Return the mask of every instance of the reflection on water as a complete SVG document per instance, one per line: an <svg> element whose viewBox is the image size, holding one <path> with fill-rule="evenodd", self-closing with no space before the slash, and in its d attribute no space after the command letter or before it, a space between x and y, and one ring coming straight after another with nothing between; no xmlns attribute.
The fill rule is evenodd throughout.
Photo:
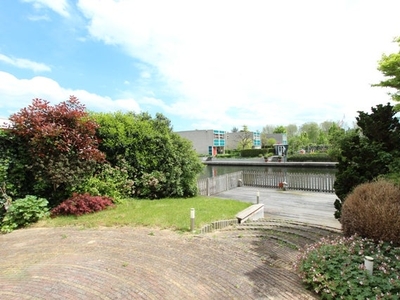
<svg viewBox="0 0 400 300"><path fill-rule="evenodd" d="M217 176L239 171L248 170L260 171L273 173L277 172L292 173L297 173L330 174L336 174L336 168L297 168L289 167L253 166L227 166L207 165L199 176L199 178L205 178Z"/></svg>

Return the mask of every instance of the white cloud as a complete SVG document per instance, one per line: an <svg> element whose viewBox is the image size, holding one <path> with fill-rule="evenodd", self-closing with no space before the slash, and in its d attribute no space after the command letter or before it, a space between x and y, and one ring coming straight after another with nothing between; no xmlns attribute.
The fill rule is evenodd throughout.
<svg viewBox="0 0 400 300"><path fill-rule="evenodd" d="M0 104L0 110L6 111L10 114L14 113L31 104L33 98L42 98L54 104L67 100L71 94L76 96L87 109L94 111L101 111L105 112L116 111L131 111L140 112L140 108L136 100L131 98L112 99L108 97L104 97L84 90L75 90L61 87L57 82L49 78L38 76L28 79L19 79L8 73L0 71L0 93L2 97Z"/></svg>
<svg viewBox="0 0 400 300"><path fill-rule="evenodd" d="M286 124L295 122L335 120L345 115L352 119L358 110L368 110L372 106L389 100L385 92L369 85L379 81L380 75L376 69L378 60L383 52L396 50L396 46L391 43L395 35L400 35L400 19L396 16L400 8L400 2L392 0L379 1L296 1L292 0L280 1L184 1L80 0L78 6L89 21L88 30L91 35L107 44L120 45L132 56L156 68L165 79L168 86L180 95L167 109L169 113L192 119L195 125L212 124L225 128L227 123L239 125L253 123L260 128L264 124ZM235 118L227 113L236 110Z"/></svg>
<svg viewBox="0 0 400 300"><path fill-rule="evenodd" d="M18 68L27 69L29 69L35 72L38 72L51 71L50 67L42 63L35 62L27 59L18 58L10 57L0 53L0 62L3 62L14 66Z"/></svg>
<svg viewBox="0 0 400 300"><path fill-rule="evenodd" d="M68 11L68 6L69 8L68 1L66 0L21 0L24 2L33 3L34 7L37 9L41 9L44 7L50 8L52 10L64 17L69 17L70 15Z"/></svg>
<svg viewBox="0 0 400 300"><path fill-rule="evenodd" d="M33 16L28 16L28 19L31 21L50 21L50 17L47 15L31 15Z"/></svg>

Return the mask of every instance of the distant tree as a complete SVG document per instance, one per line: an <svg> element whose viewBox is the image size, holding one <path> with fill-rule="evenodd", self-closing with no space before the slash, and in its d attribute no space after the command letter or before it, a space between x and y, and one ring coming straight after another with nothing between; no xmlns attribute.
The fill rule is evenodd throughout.
<svg viewBox="0 0 400 300"><path fill-rule="evenodd" d="M235 133L239 131L240 130L236 127L233 127L231 131L233 133Z"/></svg>
<svg viewBox="0 0 400 300"><path fill-rule="evenodd" d="M373 109L371 114L360 112L357 118L357 124L360 128L351 131L342 138L339 143L340 150L340 154L338 158L338 170L334 186L336 194L339 198L335 202L335 217L340 219L341 209L342 205L349 193L359 184L370 181L381 175L385 175L394 170L399 170L400 153L399 149L400 139L400 125L399 121L395 116L396 112L389 102L386 106L378 105Z"/></svg>
<svg viewBox="0 0 400 300"><path fill-rule="evenodd" d="M288 138L289 139L294 136L296 136L298 132L298 128L296 124L290 124L286 126L287 139Z"/></svg>
<svg viewBox="0 0 400 300"><path fill-rule="evenodd" d="M302 133L306 133L308 138L309 142L313 144L318 144L319 130L320 132L318 124L314 122L309 122L304 124L303 124L300 129Z"/></svg>
<svg viewBox="0 0 400 300"><path fill-rule="evenodd" d="M336 123L332 121L325 121L323 122L322 122L319 126L322 132L327 134L332 126L336 125Z"/></svg>
<svg viewBox="0 0 400 300"><path fill-rule="evenodd" d="M248 130L248 126L247 125L243 125L243 129L239 131L239 143L238 145L240 150L249 149L251 149L253 145L253 133Z"/></svg>
<svg viewBox="0 0 400 300"><path fill-rule="evenodd" d="M34 99L32 104L11 116L10 120L13 124L10 135L14 149L12 154L13 160L13 165L10 169L10 180L14 181L14 185L19 191L21 197L25 194L31 194L48 199L50 204L54 205L70 196L72 187L94 171L96 164L104 160L104 155L98 148L98 141L95 134L98 127L97 123L90 119L84 105L80 104L76 97L72 96L68 100L53 106L46 100Z"/></svg>
<svg viewBox="0 0 400 300"><path fill-rule="evenodd" d="M317 145L321 146L329 144L328 143L328 135L327 133L320 129L318 133L317 144Z"/></svg>
<svg viewBox="0 0 400 300"><path fill-rule="evenodd" d="M277 127L276 127L273 132L275 134L282 134L286 133L286 127L281 125Z"/></svg>
<svg viewBox="0 0 400 300"><path fill-rule="evenodd" d="M262 148L266 148L267 146L267 136L268 134L272 134L276 126L272 125L268 125L264 126L260 135L261 143Z"/></svg>
<svg viewBox="0 0 400 300"><path fill-rule="evenodd" d="M340 142L346 133L346 131L337 124L335 122L330 128L328 132L328 142L330 146L328 150L328 155L334 160L338 160L339 156L341 155L340 150Z"/></svg>
<svg viewBox="0 0 400 300"><path fill-rule="evenodd" d="M136 114L132 112L124 113L119 112L115 113L96 113L92 114L94 118L100 125L97 134L101 141L99 148L105 153L108 161L114 166L120 165L122 159L127 162L129 178L134 181L134 195L141 198L188 197L195 195L197 191L197 177L203 167L190 142L173 132L169 120L161 114L156 114L155 119L146 113Z"/></svg>
<svg viewBox="0 0 400 300"><path fill-rule="evenodd" d="M263 127L262 132L262 133L267 134L272 134L274 131L276 127L275 125L267 125Z"/></svg>
<svg viewBox="0 0 400 300"><path fill-rule="evenodd" d="M377 84L372 85L374 86L387 87L394 89L395 91L390 94L393 100L399 102L400 100L400 50L399 52L390 54L389 55L383 54L380 61L378 63L378 70L382 72L386 79ZM400 47L400 37L394 39L395 44L396 42ZM400 109L400 104L396 104L395 108L398 112Z"/></svg>

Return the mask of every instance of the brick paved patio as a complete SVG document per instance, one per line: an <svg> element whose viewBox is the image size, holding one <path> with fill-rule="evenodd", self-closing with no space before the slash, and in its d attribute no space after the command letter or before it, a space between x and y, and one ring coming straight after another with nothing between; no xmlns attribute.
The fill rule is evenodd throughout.
<svg viewBox="0 0 400 300"><path fill-rule="evenodd" d="M0 236L1 247L0 284L0 299L179 299L314 299L314 295L303 288L298 278L291 269L291 265L296 255L296 250L283 246L272 239L261 239L255 235L245 235L235 229L218 231L213 233L202 235L180 234L166 230L122 227L118 228L84 229L74 228L35 228L19 230L9 234Z"/></svg>

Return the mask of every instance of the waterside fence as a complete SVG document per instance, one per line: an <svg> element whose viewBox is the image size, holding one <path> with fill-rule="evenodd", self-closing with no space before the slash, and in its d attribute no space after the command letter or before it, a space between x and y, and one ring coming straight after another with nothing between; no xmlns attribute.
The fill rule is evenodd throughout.
<svg viewBox="0 0 400 300"><path fill-rule="evenodd" d="M332 193L334 192L334 188L335 174L302 173L271 172L255 171L246 170L218 176L198 180L198 184L199 194L210 196L241 186L249 186L265 188L280 188L284 187L288 190L298 190L319 192Z"/></svg>

